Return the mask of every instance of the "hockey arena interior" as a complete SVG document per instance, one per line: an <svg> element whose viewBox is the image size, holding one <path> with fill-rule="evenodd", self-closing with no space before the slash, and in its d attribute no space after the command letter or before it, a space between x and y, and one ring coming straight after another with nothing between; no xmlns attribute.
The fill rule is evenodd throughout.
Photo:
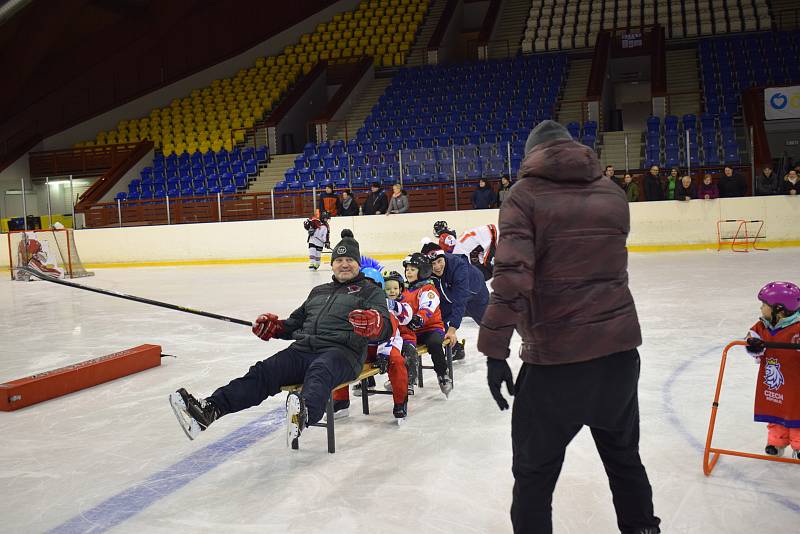
<svg viewBox="0 0 800 534"><path fill-rule="evenodd" d="M800 515L800 6L796 0L307 0L291 2L169 0L5 0L0 2L3 81L0 85L0 471L0 531L11 533L135 532L462 533L755 533L768 528L795 531Z"/></svg>

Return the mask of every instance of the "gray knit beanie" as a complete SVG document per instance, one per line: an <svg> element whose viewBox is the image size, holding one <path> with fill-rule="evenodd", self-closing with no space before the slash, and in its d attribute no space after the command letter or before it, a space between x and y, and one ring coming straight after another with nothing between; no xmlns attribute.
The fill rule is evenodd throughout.
<svg viewBox="0 0 800 534"><path fill-rule="evenodd" d="M537 125L530 133L525 145L525 156L536 146L540 144L561 139L568 140L572 140L572 136L566 128L557 122L550 120L544 120Z"/></svg>

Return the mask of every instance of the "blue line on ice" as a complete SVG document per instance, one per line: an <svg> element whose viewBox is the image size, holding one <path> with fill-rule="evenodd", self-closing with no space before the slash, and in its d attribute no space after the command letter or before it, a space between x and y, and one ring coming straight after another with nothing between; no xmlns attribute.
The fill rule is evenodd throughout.
<svg viewBox="0 0 800 534"><path fill-rule="evenodd" d="M77 515L48 532L54 533L95 532L106 531L133 517L161 499L169 496L196 479L251 446L283 425L285 420L285 409L278 408L247 424L203 448L198 450L176 463L152 475L145 480L109 498L92 508Z"/></svg>
<svg viewBox="0 0 800 534"><path fill-rule="evenodd" d="M702 358L714 352L721 355L722 347L713 347L698 355L688 358L672 372L662 388L662 402L670 422L689 443L693 448L698 450L701 455L698 459L698 471L701 467L701 460L705 444L693 436L684 425L673 408L673 400L672 388L679 378L698 358ZM716 470L724 469L728 473L733 474L733 479L747 486L751 489L768 497L773 501L796 513L800 513L800 504L780 494L764 490L761 484L748 478L740 471L730 466L730 462L717 464Z"/></svg>

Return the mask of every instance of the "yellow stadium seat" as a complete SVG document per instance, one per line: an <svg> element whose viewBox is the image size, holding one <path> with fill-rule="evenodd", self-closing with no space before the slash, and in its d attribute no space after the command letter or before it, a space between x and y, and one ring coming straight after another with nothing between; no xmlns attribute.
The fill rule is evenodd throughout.
<svg viewBox="0 0 800 534"><path fill-rule="evenodd" d="M378 56L382 56L386 54L386 46L384 45L378 45L376 48L376 53Z"/></svg>
<svg viewBox="0 0 800 534"><path fill-rule="evenodd" d="M341 51L341 57L344 58L348 58L353 56L353 50L350 48L346 48Z"/></svg>
<svg viewBox="0 0 800 534"><path fill-rule="evenodd" d="M278 65L282 65L286 64L286 56L282 54L276 58L276 64Z"/></svg>
<svg viewBox="0 0 800 534"><path fill-rule="evenodd" d="M337 49L342 50L346 48L347 48L348 44L347 41L341 40L342 41L337 41Z"/></svg>
<svg viewBox="0 0 800 534"><path fill-rule="evenodd" d="M286 56L286 60L287 64L292 65L296 64L297 62L297 56L293 54Z"/></svg>
<svg viewBox="0 0 800 534"><path fill-rule="evenodd" d="M414 18L414 15L410 13L407 13L402 16L402 21L405 23L409 23L413 22Z"/></svg>
<svg viewBox="0 0 800 534"><path fill-rule="evenodd" d="M319 54L315 52L313 52L308 55L309 62L314 63L318 62L319 60Z"/></svg>
<svg viewBox="0 0 800 534"><path fill-rule="evenodd" d="M363 37L357 40L357 46L362 47L362 48L368 46L370 43L370 39L366 37Z"/></svg>
<svg viewBox="0 0 800 534"><path fill-rule="evenodd" d="M326 50L320 52L319 56L320 60L326 60L330 59L330 51Z"/></svg>
<svg viewBox="0 0 800 534"><path fill-rule="evenodd" d="M331 59L338 59L342 57L342 52L340 49L336 49L332 51L331 52Z"/></svg>
<svg viewBox="0 0 800 534"><path fill-rule="evenodd" d="M353 31L353 37L355 38L359 38L363 37L364 34L363 29L359 28Z"/></svg>
<svg viewBox="0 0 800 534"><path fill-rule="evenodd" d="M398 24L396 28L397 29L397 33L406 33L408 30L408 24L404 22L399 24Z"/></svg>
<svg viewBox="0 0 800 534"><path fill-rule="evenodd" d="M391 42L396 43L400 43L404 41L405 39L405 35L400 33L395 33L391 38Z"/></svg>
<svg viewBox="0 0 800 534"><path fill-rule="evenodd" d="M387 34L386 34L382 36L381 37L381 41L380 39L381 44L385 44L387 45L391 43L392 41L392 36Z"/></svg>
<svg viewBox="0 0 800 534"><path fill-rule="evenodd" d="M378 8L374 10L374 14L375 18L380 19L385 16L385 9L381 7Z"/></svg>
<svg viewBox="0 0 800 534"><path fill-rule="evenodd" d="M417 23L422 23L424 16L421 12L418 12L413 15L413 21Z"/></svg>
<svg viewBox="0 0 800 534"><path fill-rule="evenodd" d="M342 32L340 31L334 31L332 35L332 40L336 41L340 41L343 37Z"/></svg>
<svg viewBox="0 0 800 534"><path fill-rule="evenodd" d="M342 13L339 13L335 14L332 20L335 22L342 20L343 16L343 14Z"/></svg>
<svg viewBox="0 0 800 534"><path fill-rule="evenodd" d="M353 31L351 30L346 30L342 32L342 39L348 40L352 38L353 36Z"/></svg>
<svg viewBox="0 0 800 534"><path fill-rule="evenodd" d="M374 35L369 38L369 45L371 46L375 46L379 45L381 40L380 36L376 36Z"/></svg>
<svg viewBox="0 0 800 534"><path fill-rule="evenodd" d="M306 44L304 43L309 43L311 39L311 35L309 34L302 34L300 38L300 43Z"/></svg>
<svg viewBox="0 0 800 534"><path fill-rule="evenodd" d="M311 43L315 43L320 42L322 37L320 33L313 33L311 36Z"/></svg>
<svg viewBox="0 0 800 534"><path fill-rule="evenodd" d="M349 48L355 48L357 45L358 47L359 40L355 38L352 38L348 40L347 44Z"/></svg>
<svg viewBox="0 0 800 534"><path fill-rule="evenodd" d="M303 52L305 53L309 53L314 51L317 44L315 43L307 43L304 47Z"/></svg>
<svg viewBox="0 0 800 534"><path fill-rule="evenodd" d="M405 13L406 11L406 6L404 5L398 5L395 9L395 14L397 15L401 15Z"/></svg>
<svg viewBox="0 0 800 534"><path fill-rule="evenodd" d="M346 30L348 26L348 22L345 21L341 21L336 25L336 29L340 31L342 31Z"/></svg>
<svg viewBox="0 0 800 534"><path fill-rule="evenodd" d="M328 51L334 50L336 47L336 42L334 41L328 41L326 44L326 48L324 48Z"/></svg>
<svg viewBox="0 0 800 534"><path fill-rule="evenodd" d="M228 139L224 141L223 145L225 149L229 151L229 152L233 150L233 142L229 139Z"/></svg>
<svg viewBox="0 0 800 534"><path fill-rule="evenodd" d="M315 52L320 52L326 49L326 43L324 42L317 42L315 46Z"/></svg>
<svg viewBox="0 0 800 534"><path fill-rule="evenodd" d="M404 43L400 43L399 47L399 51L404 52L409 52L410 50L410 43L406 42L402 42Z"/></svg>
<svg viewBox="0 0 800 534"><path fill-rule="evenodd" d="M375 29L375 35L377 35L381 36L387 33L386 28L383 26L376 26Z"/></svg>
<svg viewBox="0 0 800 534"><path fill-rule="evenodd" d="M390 22L392 26L396 26L402 22L402 15L400 15L396 14L391 17Z"/></svg>
<svg viewBox="0 0 800 534"><path fill-rule="evenodd" d="M359 19L358 26L360 28L365 29L369 27L370 27L370 21L365 18L361 18L363 19Z"/></svg>
<svg viewBox="0 0 800 534"><path fill-rule="evenodd" d="M396 54L399 51L398 44L394 43L388 45L387 49L388 53L392 54Z"/></svg>
<svg viewBox="0 0 800 534"><path fill-rule="evenodd" d="M375 46L368 46L364 48L364 54L368 56L372 56L374 59L376 53Z"/></svg>
<svg viewBox="0 0 800 534"><path fill-rule="evenodd" d="M388 67L393 66L392 56L387 54L387 55L382 56L382 65Z"/></svg>

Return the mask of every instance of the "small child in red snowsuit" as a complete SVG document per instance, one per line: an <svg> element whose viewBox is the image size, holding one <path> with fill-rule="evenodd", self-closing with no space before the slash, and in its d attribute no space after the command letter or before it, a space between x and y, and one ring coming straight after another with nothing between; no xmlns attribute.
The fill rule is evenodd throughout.
<svg viewBox="0 0 800 534"><path fill-rule="evenodd" d="M800 345L800 287L790 282L770 282L761 289L758 295L761 306L762 317L751 329L747 337L747 350L759 362L759 370L754 409L754 421L766 422L768 427L768 438L765 450L767 455L781 456L786 446L791 445L793 458L800 459L800 349L780 349L768 348L764 345L770 342Z"/></svg>

